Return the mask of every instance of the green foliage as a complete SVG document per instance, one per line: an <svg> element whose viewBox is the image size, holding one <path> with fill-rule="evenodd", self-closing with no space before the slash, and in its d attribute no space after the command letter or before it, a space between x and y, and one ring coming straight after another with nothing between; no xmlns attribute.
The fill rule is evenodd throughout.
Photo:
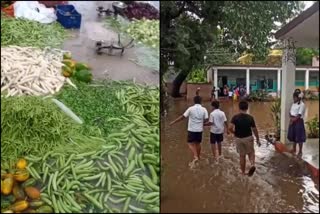
<svg viewBox="0 0 320 214"><path fill-rule="evenodd" d="M318 115L316 116L312 119L306 122L309 132L308 135L309 138L319 138L319 119Z"/></svg>
<svg viewBox="0 0 320 214"><path fill-rule="evenodd" d="M318 96L315 94L310 90L305 90L303 91L304 97L306 100L319 100L319 96Z"/></svg>
<svg viewBox="0 0 320 214"><path fill-rule="evenodd" d="M319 56L319 48L318 50L307 48L297 48L296 53L296 65L312 65L312 58L315 56Z"/></svg>
<svg viewBox="0 0 320 214"><path fill-rule="evenodd" d="M163 71L166 71L169 63L173 61L176 69L182 72L190 72L193 66L203 65L205 56L209 47L221 47L231 53L241 53L246 50L258 56L264 56L268 53L271 43L270 39L272 30L277 30L276 22L284 23L302 10L301 3L297 1L197 1L165 1L161 3L161 60ZM179 74L176 78L182 78ZM176 91L180 88L175 87ZM176 81L180 83L183 81Z"/></svg>
<svg viewBox="0 0 320 214"><path fill-rule="evenodd" d="M193 69L189 74L187 78L187 82L190 83L204 83L208 82L206 80L206 73L205 69L197 68L199 69Z"/></svg>
<svg viewBox="0 0 320 214"><path fill-rule="evenodd" d="M248 95L247 100L254 101L268 101L269 97L267 90L263 90L261 89L262 90L257 90L250 92L249 97Z"/></svg>
<svg viewBox="0 0 320 214"><path fill-rule="evenodd" d="M279 137L280 135L280 127L281 111L281 99L277 99L271 106L270 109L272 118L278 134Z"/></svg>

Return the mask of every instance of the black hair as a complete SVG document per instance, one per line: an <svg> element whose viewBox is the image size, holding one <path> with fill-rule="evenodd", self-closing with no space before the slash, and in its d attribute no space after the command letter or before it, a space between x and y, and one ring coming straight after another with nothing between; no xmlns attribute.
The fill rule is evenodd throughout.
<svg viewBox="0 0 320 214"><path fill-rule="evenodd" d="M214 109L219 109L220 103L219 105L219 101L212 101L212 104L211 102L212 107L216 108Z"/></svg>
<svg viewBox="0 0 320 214"><path fill-rule="evenodd" d="M194 103L197 104L201 104L202 98L199 96L195 96L194 99Z"/></svg>
<svg viewBox="0 0 320 214"><path fill-rule="evenodd" d="M301 100L299 94L300 96L300 93L295 91L293 94L293 98L297 98L298 99L298 103L299 105Z"/></svg>
<svg viewBox="0 0 320 214"><path fill-rule="evenodd" d="M244 101L240 101L239 104L239 109L244 111L248 110L248 102L243 100Z"/></svg>

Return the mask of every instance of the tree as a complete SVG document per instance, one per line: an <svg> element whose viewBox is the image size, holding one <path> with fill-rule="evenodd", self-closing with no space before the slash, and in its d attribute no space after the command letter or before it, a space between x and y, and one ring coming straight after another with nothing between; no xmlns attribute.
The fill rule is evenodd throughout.
<svg viewBox="0 0 320 214"><path fill-rule="evenodd" d="M319 56L319 48L318 50L307 48L297 48L296 53L296 65L312 65L312 58L315 56Z"/></svg>
<svg viewBox="0 0 320 214"><path fill-rule="evenodd" d="M274 22L284 23L301 11L302 6L301 2L295 1L162 1L161 6L161 78L168 67L169 62L174 62L174 66L179 72L173 83L173 90L171 95L174 97L180 96L179 92L180 86L194 66L203 64L208 47L215 47L224 48L233 53L241 53L246 51L255 55L260 56L266 55L272 43L270 39L272 35L271 31L280 28Z"/></svg>

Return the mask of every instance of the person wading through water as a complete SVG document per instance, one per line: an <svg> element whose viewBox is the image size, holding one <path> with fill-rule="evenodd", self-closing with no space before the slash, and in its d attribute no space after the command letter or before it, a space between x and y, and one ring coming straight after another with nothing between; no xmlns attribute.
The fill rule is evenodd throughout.
<svg viewBox="0 0 320 214"><path fill-rule="evenodd" d="M245 175L252 176L255 171L255 160L254 139L251 132L253 132L256 138L258 146L261 145L259 137L254 118L247 113L248 107L248 102L244 101L239 101L239 108L240 112L232 117L229 127L229 131L234 134L236 146L237 150L240 155L240 166L242 174ZM245 173L246 163L246 155L248 155L251 164L251 168L247 174Z"/></svg>
<svg viewBox="0 0 320 214"><path fill-rule="evenodd" d="M209 120L210 121L205 124L207 126L211 126L210 133L210 141L212 150L213 158L215 161L217 160L216 155L216 145L217 143L218 151L218 158L222 157L222 143L224 139L224 134L225 130L229 136L229 132L227 126L227 119L225 113L219 109L220 105L219 101L213 101L211 104L213 108L212 112L210 113Z"/></svg>
<svg viewBox="0 0 320 214"><path fill-rule="evenodd" d="M188 118L188 140L187 140L189 148L191 151L193 155L193 160L190 164L190 166L193 166L196 162L200 160L201 145L200 145L202 141L202 135L204 123L208 122L208 111L201 104L201 100L202 100L200 96L195 96L194 99L194 105L188 108L184 113L184 114L180 116L175 120L170 123L170 127L171 126L179 121L183 120L184 118Z"/></svg>

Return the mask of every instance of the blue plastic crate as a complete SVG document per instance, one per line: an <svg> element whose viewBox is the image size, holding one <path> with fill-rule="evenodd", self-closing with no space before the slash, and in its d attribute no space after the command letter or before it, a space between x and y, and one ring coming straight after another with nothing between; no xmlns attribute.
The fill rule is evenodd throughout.
<svg viewBox="0 0 320 214"><path fill-rule="evenodd" d="M56 10L57 20L63 27L68 29L72 28L79 29L81 25L81 14L77 12L73 5L57 5Z"/></svg>

